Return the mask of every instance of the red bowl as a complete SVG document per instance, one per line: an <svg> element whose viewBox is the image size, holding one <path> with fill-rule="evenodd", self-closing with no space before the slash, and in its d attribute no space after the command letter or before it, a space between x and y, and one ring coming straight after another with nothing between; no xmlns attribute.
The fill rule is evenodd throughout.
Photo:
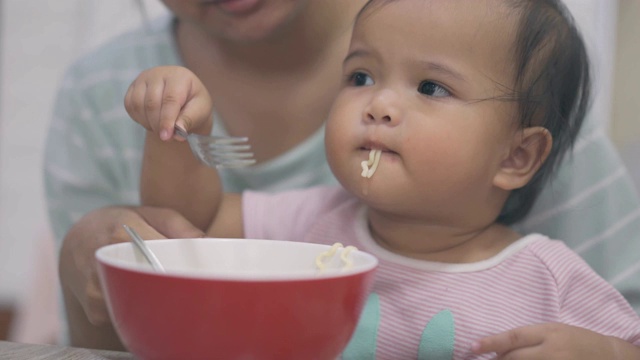
<svg viewBox="0 0 640 360"><path fill-rule="evenodd" d="M154 272L129 242L105 246L96 252L99 274L112 321L124 345L137 357L145 360L158 359L335 359L345 348L354 330L372 283L377 260L374 256L360 251L350 252L351 267L346 268L338 252L321 272L315 265L316 256L330 249L329 245L265 240L235 239L169 239L146 242L165 268L165 273Z"/></svg>

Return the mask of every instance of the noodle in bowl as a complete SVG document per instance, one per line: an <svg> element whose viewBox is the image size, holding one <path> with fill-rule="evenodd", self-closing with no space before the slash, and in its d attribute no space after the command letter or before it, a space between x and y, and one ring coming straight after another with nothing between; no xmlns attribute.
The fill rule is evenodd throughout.
<svg viewBox="0 0 640 360"><path fill-rule="evenodd" d="M111 318L123 343L136 357L144 360L209 358L234 359L335 359L346 346L354 330L371 287L378 259L365 252L328 245L268 240L199 238L156 240L145 242L165 268L165 273L155 272L136 251L132 243L113 244L100 248L96 253L99 275ZM322 269L317 266L321 253L323 257Z"/></svg>

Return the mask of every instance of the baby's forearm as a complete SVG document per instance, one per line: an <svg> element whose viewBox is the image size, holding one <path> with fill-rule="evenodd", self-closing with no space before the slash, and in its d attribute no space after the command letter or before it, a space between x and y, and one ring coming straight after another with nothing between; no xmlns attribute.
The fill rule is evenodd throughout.
<svg viewBox="0 0 640 360"><path fill-rule="evenodd" d="M187 142L171 141L161 141L156 133L147 132L141 177L141 201L143 205L172 208L180 213L196 226L204 231L208 228L220 204L222 193L219 177L215 169L202 165L192 153Z"/></svg>

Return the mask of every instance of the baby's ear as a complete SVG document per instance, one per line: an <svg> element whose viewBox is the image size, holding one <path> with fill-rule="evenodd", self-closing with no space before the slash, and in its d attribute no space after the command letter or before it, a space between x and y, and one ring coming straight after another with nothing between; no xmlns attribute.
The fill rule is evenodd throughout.
<svg viewBox="0 0 640 360"><path fill-rule="evenodd" d="M552 145L552 137L550 133L547 129L538 126L523 129L514 135L511 150L506 158L502 162L499 171L494 177L493 184L497 187L508 191L520 188L527 184L535 174L547 158L550 152Z"/></svg>

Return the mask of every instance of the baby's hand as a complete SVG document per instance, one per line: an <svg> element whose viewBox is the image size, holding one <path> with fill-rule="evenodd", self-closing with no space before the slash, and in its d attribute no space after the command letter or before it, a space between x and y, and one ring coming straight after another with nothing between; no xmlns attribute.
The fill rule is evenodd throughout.
<svg viewBox="0 0 640 360"><path fill-rule="evenodd" d="M186 68L177 66L160 66L143 71L133 82L126 93L124 105L131 118L150 131L157 133L163 141L174 137L174 126L176 125L190 132L201 133L208 135L211 125L212 102L209 93L195 74Z"/></svg>
<svg viewBox="0 0 640 360"><path fill-rule="evenodd" d="M557 323L543 323L518 328L481 339L471 347L475 354L496 353L497 360L506 359L520 359L571 360L629 359L634 358L640 351L633 344L579 327ZM619 356L626 353L635 355L631 357Z"/></svg>

